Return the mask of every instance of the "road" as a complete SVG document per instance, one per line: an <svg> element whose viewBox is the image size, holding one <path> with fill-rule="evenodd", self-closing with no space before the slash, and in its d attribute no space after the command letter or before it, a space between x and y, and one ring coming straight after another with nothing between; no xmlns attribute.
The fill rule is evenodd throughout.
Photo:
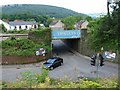
<svg viewBox="0 0 120 90"><path fill-rule="evenodd" d="M56 55L56 53L59 57L63 58L64 62L64 64L62 66L58 67L53 70L49 71L49 76L52 78L57 79L57 78L72 80L77 80L77 77L96 77L96 72L95 74L96 68L96 67L90 65L90 59L82 56L81 55L77 55L73 52L65 45L64 44L62 41L58 40L54 40L53 42L54 46L54 55ZM19 76L20 78L20 73L23 72L28 71L26 70L31 70L31 72L36 73L34 72L41 73L41 67L38 66L42 64L43 63L39 63L35 64L21 65L4 65L2 68L2 80L5 81L15 81ZM118 75L118 68L117 64L114 64L110 62L105 62L105 65L103 67L99 67L99 77L106 77L113 76L117 77ZM19 70L18 68L19 66Z"/></svg>

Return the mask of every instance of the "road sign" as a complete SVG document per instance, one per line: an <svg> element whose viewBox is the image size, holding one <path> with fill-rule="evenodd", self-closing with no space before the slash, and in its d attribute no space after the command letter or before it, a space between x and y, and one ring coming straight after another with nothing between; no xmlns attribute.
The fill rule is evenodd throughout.
<svg viewBox="0 0 120 90"><path fill-rule="evenodd" d="M40 48L36 51L36 55L42 55L45 56L45 50L46 49ZM44 55L43 55L43 54L44 54Z"/></svg>

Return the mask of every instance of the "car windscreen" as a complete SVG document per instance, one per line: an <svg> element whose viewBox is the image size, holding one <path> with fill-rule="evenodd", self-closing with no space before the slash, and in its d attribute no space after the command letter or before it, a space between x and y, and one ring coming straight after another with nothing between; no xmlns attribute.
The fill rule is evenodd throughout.
<svg viewBox="0 0 120 90"><path fill-rule="evenodd" d="M56 60L54 59L49 59L48 58L47 63L52 63Z"/></svg>

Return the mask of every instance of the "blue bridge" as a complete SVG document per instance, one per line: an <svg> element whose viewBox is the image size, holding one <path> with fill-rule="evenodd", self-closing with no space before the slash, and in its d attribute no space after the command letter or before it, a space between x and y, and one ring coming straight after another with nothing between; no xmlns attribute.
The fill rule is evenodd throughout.
<svg viewBox="0 0 120 90"><path fill-rule="evenodd" d="M53 30L52 33L52 39L71 39L80 38L81 36L81 30Z"/></svg>

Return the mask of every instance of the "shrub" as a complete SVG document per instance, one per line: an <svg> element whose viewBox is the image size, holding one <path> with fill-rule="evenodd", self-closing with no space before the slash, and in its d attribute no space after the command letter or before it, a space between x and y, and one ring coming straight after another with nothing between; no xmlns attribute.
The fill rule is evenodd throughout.
<svg viewBox="0 0 120 90"><path fill-rule="evenodd" d="M15 36L11 36L10 39L11 40L16 40L16 37Z"/></svg>
<svg viewBox="0 0 120 90"><path fill-rule="evenodd" d="M116 77L107 77L109 78L100 79L99 78L98 83L100 83L103 89L104 88L117 88L118 86L118 82L116 81L118 81Z"/></svg>
<svg viewBox="0 0 120 90"><path fill-rule="evenodd" d="M12 30L5 32L7 33L18 34L22 34L27 33L30 31L28 30Z"/></svg>
<svg viewBox="0 0 120 90"><path fill-rule="evenodd" d="M37 78L37 82L40 83L44 83L46 78L48 75L48 70L42 68L42 72L40 76L40 77Z"/></svg>
<svg viewBox="0 0 120 90"><path fill-rule="evenodd" d="M2 53L3 55L7 55L22 56L30 56L35 54L35 52L38 48L42 48L46 49L46 52L49 52L51 49L52 48L48 46L43 44L37 44L34 42L30 40L25 38L20 38L22 39L16 38L16 40L13 36L11 39L9 39L2 41L2 50L3 48Z"/></svg>
<svg viewBox="0 0 120 90"><path fill-rule="evenodd" d="M21 74L22 76L22 77L20 80L19 78L17 82L7 83L4 84L4 87L11 88L25 88L23 87L32 88L81 88L79 89L84 88L88 88L90 89L91 87L91 90L98 88L102 89L103 88L117 88L118 84L117 83L116 84L114 80L104 79L106 80L101 79L100 78L98 82L98 78L96 81L89 81L86 79L87 80L82 79L81 78L79 82L75 82L62 80L57 81L59 80L50 79L48 76L48 71L44 69L43 68L41 74L35 73L35 74L30 72L30 71L25 72Z"/></svg>
<svg viewBox="0 0 120 90"><path fill-rule="evenodd" d="M48 76L48 70L44 69L43 68L41 74L35 73L35 74L29 71L21 73L22 78L20 79L20 83L22 82L26 82L27 87L31 87L35 85L39 85L37 84L42 83L46 82L44 81L48 79L45 78ZM48 82L49 82L49 81L48 80ZM21 85L22 85L23 84L21 84Z"/></svg>
<svg viewBox="0 0 120 90"><path fill-rule="evenodd" d="M43 29L45 30L38 30L30 31L28 35L28 38L33 41L37 43L42 45L43 43L44 45L45 46L49 46L50 48L52 38L51 40L51 30L48 28Z"/></svg>
<svg viewBox="0 0 120 90"><path fill-rule="evenodd" d="M0 82L0 90L3 88L6 88L7 87L7 83L5 82Z"/></svg>
<svg viewBox="0 0 120 90"><path fill-rule="evenodd" d="M99 83L91 81L89 81L85 80L87 81L81 80L79 86L81 88L100 88L101 86Z"/></svg>

